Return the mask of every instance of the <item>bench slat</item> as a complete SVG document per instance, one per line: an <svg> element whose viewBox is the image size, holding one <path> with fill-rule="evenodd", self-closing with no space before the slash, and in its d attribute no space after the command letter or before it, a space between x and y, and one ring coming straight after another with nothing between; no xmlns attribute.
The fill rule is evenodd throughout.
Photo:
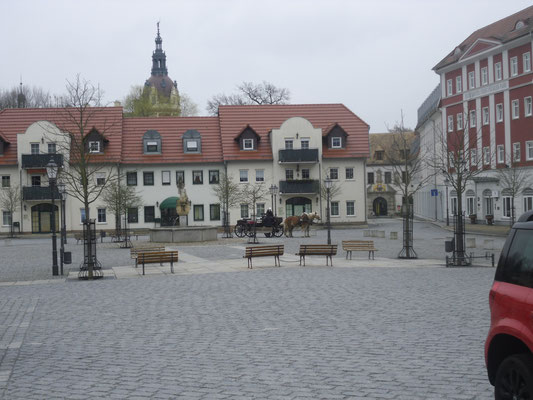
<svg viewBox="0 0 533 400"><path fill-rule="evenodd" d="M319 255L326 256L326 263L328 266L328 258L332 262L332 256L337 255L337 245L325 245L318 244L314 245L300 245L299 252L295 254L300 256L300 266L303 258L304 265L305 267L305 256L310 255L310 256Z"/></svg>

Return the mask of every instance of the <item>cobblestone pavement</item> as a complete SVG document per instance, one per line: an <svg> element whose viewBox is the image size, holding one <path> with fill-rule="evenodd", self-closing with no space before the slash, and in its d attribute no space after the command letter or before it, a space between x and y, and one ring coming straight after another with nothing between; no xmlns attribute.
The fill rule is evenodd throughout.
<svg viewBox="0 0 533 400"><path fill-rule="evenodd" d="M489 325L488 294L494 273L492 268L303 268L274 268L250 271L87 282L74 280L63 284L0 287L0 395L7 399L67 398L72 399L154 398L221 399L489 399L493 393L486 377L483 356L483 344Z"/></svg>
<svg viewBox="0 0 533 400"><path fill-rule="evenodd" d="M0 282L27 281L38 281L51 279L51 241L49 237L32 238L24 237L8 240L4 239L0 240ZM402 222L398 219L378 219L369 221L369 228L332 229L332 243L339 243L338 258L343 258L344 254L340 249L341 240L374 240L376 246L379 250L375 256L394 259L402 248ZM230 259L241 264L244 247L248 245L246 238L222 239L220 234L220 239L216 242L177 244L172 244L173 248L184 251L192 256L213 261L224 259ZM431 223L414 221L414 248L421 259L445 259L444 241L453 237L453 233ZM299 244L326 243L328 232L324 229L312 229L310 238L303 238L301 231L295 229L294 238L267 238L262 234L257 234L261 244L285 244L285 254L296 254ZM121 249L118 244L109 242L107 238L104 243L98 242L98 257L104 268L133 265L128 249ZM476 240L476 248L467 248L468 253L485 254L485 240L490 241L492 249L487 249L496 253L496 260L506 238L475 234L466 236ZM67 275L69 269L77 270L83 256L82 244L78 245L74 239L70 238L65 250L72 252L73 265L64 267ZM384 231L385 238L365 237L363 232L368 229ZM134 240L133 245L146 242L148 237L139 237L138 241ZM390 232L398 232L398 239L390 240ZM365 254L361 253L353 256L364 258ZM477 264L487 264L482 259Z"/></svg>

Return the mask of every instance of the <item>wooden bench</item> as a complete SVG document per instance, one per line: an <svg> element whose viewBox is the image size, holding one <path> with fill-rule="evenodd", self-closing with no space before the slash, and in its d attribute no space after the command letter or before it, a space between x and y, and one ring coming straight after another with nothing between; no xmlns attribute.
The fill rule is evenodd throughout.
<svg viewBox="0 0 533 400"><path fill-rule="evenodd" d="M368 260L372 255L372 259L374 259L374 252L378 250L374 246L374 241L350 240L352 241L342 241L343 251L346 251L346 259L348 259L348 254L352 260L352 251L368 251Z"/></svg>
<svg viewBox="0 0 533 400"><path fill-rule="evenodd" d="M141 251L137 253L137 259L138 263L142 264L143 270L143 275L145 275L145 264L156 263L160 263L161 266L164 263L170 262L171 273L174 273L173 264L174 262L178 262L178 253L177 249L172 251L153 251L143 252Z"/></svg>
<svg viewBox="0 0 533 400"><path fill-rule="evenodd" d="M268 245L266 246L260 246L246 247L245 254L242 258L247 258L248 262L248 268L252 270L252 258L256 257L260 257L273 256L275 261L275 265L280 266L279 256L284 254L284 245Z"/></svg>
<svg viewBox="0 0 533 400"><path fill-rule="evenodd" d="M163 246L155 246L149 247L145 246L147 247L134 247L130 248L130 257L135 260L135 268L137 268L138 258L138 253L141 252L147 253L148 252L160 252L165 251L165 247Z"/></svg>
<svg viewBox="0 0 533 400"><path fill-rule="evenodd" d="M328 257L331 262L331 266L333 266L332 261L332 256L337 255L337 245L329 245L325 244L325 245L319 244L321 245L300 245L299 252L295 254L300 256L300 265L302 265L302 259L305 267L305 256L326 256L326 265L328 265Z"/></svg>

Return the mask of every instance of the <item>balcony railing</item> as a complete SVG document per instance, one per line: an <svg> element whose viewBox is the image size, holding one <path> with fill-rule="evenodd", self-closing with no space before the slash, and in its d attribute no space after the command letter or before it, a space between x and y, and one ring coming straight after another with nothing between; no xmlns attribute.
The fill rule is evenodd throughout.
<svg viewBox="0 0 533 400"><path fill-rule="evenodd" d="M63 166L63 154L22 154L22 169L35 168L46 168L46 166L50 161L53 158L59 168Z"/></svg>
<svg viewBox="0 0 533 400"><path fill-rule="evenodd" d="M319 180L289 180L287 181L279 181L279 189L280 193L287 194L313 194L318 193L319 189Z"/></svg>
<svg viewBox="0 0 533 400"><path fill-rule="evenodd" d="M23 189L23 200L27 201L34 200L51 200L51 188L48 186L24 186ZM54 199L59 199L60 195L57 187L54 187Z"/></svg>
<svg viewBox="0 0 533 400"><path fill-rule="evenodd" d="M318 162L318 149L283 149L279 151L279 163L313 163Z"/></svg>

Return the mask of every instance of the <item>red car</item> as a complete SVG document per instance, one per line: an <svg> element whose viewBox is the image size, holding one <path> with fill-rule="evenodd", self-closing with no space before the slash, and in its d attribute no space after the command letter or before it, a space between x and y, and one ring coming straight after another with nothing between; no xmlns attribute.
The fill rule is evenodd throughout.
<svg viewBox="0 0 533 400"><path fill-rule="evenodd" d="M512 400L527 399L533 399L533 210L522 215L512 228L504 245L498 264L493 285L489 297L489 301L491 313L491 325L485 345L485 357L489 380L495 388L495 399L508 399Z"/></svg>

